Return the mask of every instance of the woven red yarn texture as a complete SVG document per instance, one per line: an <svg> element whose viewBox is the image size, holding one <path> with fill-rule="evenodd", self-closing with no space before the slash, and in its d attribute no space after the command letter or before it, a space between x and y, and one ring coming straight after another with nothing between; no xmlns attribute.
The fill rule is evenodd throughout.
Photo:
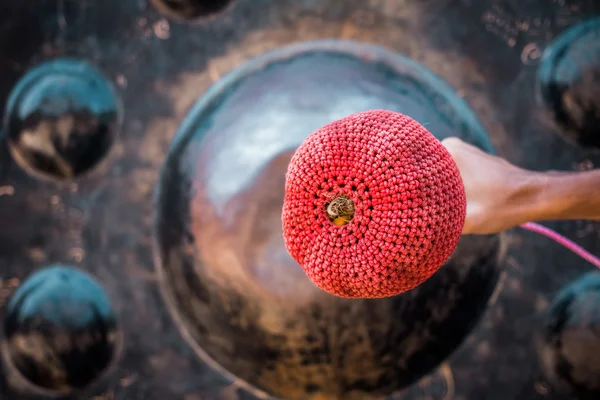
<svg viewBox="0 0 600 400"><path fill-rule="evenodd" d="M460 173L453 159L440 142L418 122L400 113L382 110L373 110L352 115L325 126L308 136L294 154L287 170L282 220L285 244L289 253L302 267L309 278L320 288L334 295L347 298L382 298L396 295L416 287L434 274L451 256L459 241L466 215L466 195ZM355 213L351 221L344 226L336 226L329 218L326 210L331 200L343 194L353 200Z"/></svg>

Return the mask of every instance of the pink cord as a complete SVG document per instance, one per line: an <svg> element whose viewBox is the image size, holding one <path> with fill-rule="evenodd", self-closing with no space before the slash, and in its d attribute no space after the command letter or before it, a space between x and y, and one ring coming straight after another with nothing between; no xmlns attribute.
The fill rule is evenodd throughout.
<svg viewBox="0 0 600 400"><path fill-rule="evenodd" d="M577 244L549 228L543 226L532 222L528 222L520 225L521 228L537 233L541 234L555 241L566 248L572 251L587 261L599 268L600 268L600 259L592 254L588 252Z"/></svg>

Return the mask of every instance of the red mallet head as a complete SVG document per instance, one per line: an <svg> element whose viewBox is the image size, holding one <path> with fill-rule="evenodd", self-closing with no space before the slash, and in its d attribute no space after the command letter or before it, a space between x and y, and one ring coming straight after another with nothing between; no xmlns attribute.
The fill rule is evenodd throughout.
<svg viewBox="0 0 600 400"><path fill-rule="evenodd" d="M409 117L392 111L376 110L352 115L325 126L310 135L295 152L287 172L283 213L283 225L285 244L292 257L301 265L308 276L318 287L334 295L349 298L381 298L396 295L416 287L435 273L452 254L459 241L466 215L466 198L463 183L454 160L438 140L421 125Z"/></svg>

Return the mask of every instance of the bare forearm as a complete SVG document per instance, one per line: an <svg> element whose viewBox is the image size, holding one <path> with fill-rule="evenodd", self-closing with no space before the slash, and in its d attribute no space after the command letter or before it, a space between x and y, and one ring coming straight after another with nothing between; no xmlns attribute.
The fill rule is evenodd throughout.
<svg viewBox="0 0 600 400"><path fill-rule="evenodd" d="M546 220L600 220L600 170L578 172L532 172L528 184L531 186L524 185L525 189L530 195L524 208L523 219L542 221Z"/></svg>
<svg viewBox="0 0 600 400"><path fill-rule="evenodd" d="M500 232L529 222L556 220L600 220L600 170L577 172L537 172L524 169L500 157L488 154L476 147L455 138L448 138L441 142L454 158L462 176L467 198L467 216L463 230L463 234L488 234Z"/></svg>

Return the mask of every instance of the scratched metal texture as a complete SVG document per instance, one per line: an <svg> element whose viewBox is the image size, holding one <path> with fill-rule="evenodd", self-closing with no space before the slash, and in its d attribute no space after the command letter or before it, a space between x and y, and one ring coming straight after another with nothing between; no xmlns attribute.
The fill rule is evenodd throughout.
<svg viewBox="0 0 600 400"><path fill-rule="evenodd" d="M158 291L152 256L152 191L170 139L193 102L215 81L247 59L288 43L323 38L346 38L379 44L423 63L454 86L478 115L500 155L521 166L538 170L577 170L600 166L600 155L565 143L534 100L534 80L541 53L558 33L588 17L600 14L600 4L593 0L452 0L239 0L225 13L199 24L180 23L164 17L143 0L70 1L6 0L0 3L0 104L3 108L12 87L28 69L59 55L87 59L114 82L123 101L125 116L122 132L108 160L97 172L76 183L58 185L29 178L12 160L3 142L0 160L0 305L28 273L50 262L66 262L92 271L109 291L127 332L125 356L95 399L118 400L186 399L242 400L254 398L198 360L169 317ZM510 247L499 292L476 330L446 364L399 398L518 400L562 399L543 378L534 350L533 333L538 326L537 313L547 308L555 293L569 281L590 270L589 264L544 238L515 229L509 236ZM600 224L585 222L563 222L547 224L595 253L600 253ZM0 398L20 400L4 383L0 387Z"/></svg>

